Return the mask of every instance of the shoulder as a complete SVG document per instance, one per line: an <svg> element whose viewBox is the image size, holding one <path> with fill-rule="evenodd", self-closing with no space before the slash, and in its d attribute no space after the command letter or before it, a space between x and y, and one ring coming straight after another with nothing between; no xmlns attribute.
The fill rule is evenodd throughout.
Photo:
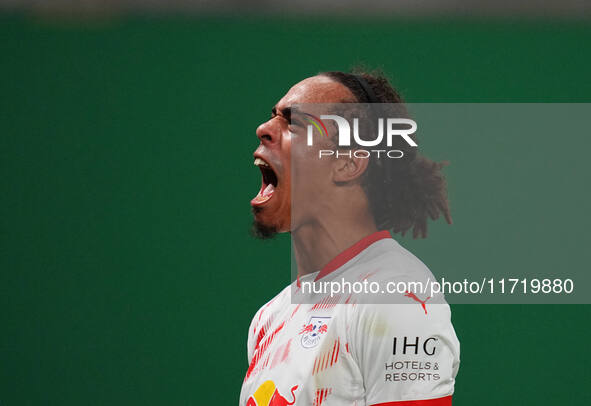
<svg viewBox="0 0 591 406"><path fill-rule="evenodd" d="M385 239L374 243L364 259L362 268L371 268L375 270L374 275L374 279L390 279L411 278L415 280L424 280L433 279L433 275L427 266L411 252L406 249L394 239Z"/></svg>
<svg viewBox="0 0 591 406"><path fill-rule="evenodd" d="M431 304L446 304L445 298L439 291L437 280L429 269L423 262L393 239L384 239L373 244L353 263L339 275L335 275L334 279L346 281L356 288L347 303L395 305L413 304L420 305L419 312L424 310L425 303ZM443 314L450 309L446 305L436 312ZM396 310L395 314L409 314L401 308ZM382 307L371 307L367 310L377 311Z"/></svg>
<svg viewBox="0 0 591 406"><path fill-rule="evenodd" d="M277 318L280 311L285 305L286 299L289 303L289 296L290 290L288 286L277 295L262 306L255 314L251 321L248 332L247 345L247 352L249 364L252 360L255 352L260 343L271 328L272 324Z"/></svg>
<svg viewBox="0 0 591 406"><path fill-rule="evenodd" d="M251 322L249 330L249 335L264 335L264 331L268 329L269 325L276 319L277 315L285 306L290 300L290 286L289 285L270 300L260 307L259 309L255 314Z"/></svg>

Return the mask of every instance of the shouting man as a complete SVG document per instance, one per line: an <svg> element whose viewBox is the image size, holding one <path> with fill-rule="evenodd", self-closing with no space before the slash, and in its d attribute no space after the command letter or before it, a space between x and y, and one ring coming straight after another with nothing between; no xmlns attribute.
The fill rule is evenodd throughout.
<svg viewBox="0 0 591 406"><path fill-rule="evenodd" d="M418 154L414 135L393 136L385 131L356 121L346 135L349 142L341 143L335 116L318 113L314 106L326 113L330 106L345 106L343 115L347 117L347 106L366 106L364 122L385 125L384 112L395 111L406 118L401 98L382 75L327 72L305 79L294 86L273 106L271 118L259 126L256 133L260 143L254 154L254 163L262 171L262 183L259 193L252 201L255 234L264 239L282 232L290 232L297 271L295 281L260 309L253 318L248 334L247 346L249 366L242 387L240 406L285 405L450 405L459 364L459 344L452 325L449 307L440 293L415 289L436 280L423 263L398 244L390 235L412 230L414 237L427 237L427 218L436 219L441 215L451 224L442 166ZM366 133L380 133L371 144L353 132L360 129ZM372 113L371 106L396 106L390 109L384 107ZM356 283L365 290L352 292L351 286Z"/></svg>

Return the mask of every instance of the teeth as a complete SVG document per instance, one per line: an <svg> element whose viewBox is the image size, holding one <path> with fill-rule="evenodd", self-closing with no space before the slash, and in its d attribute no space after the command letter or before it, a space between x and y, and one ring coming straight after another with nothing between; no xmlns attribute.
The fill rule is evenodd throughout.
<svg viewBox="0 0 591 406"><path fill-rule="evenodd" d="M270 167L270 165L265 162L265 161L260 158L256 158L254 161L254 165L257 166Z"/></svg>

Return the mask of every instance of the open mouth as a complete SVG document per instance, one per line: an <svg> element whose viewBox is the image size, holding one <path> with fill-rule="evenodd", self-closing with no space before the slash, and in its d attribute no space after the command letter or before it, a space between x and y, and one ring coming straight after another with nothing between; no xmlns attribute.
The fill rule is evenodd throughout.
<svg viewBox="0 0 591 406"><path fill-rule="evenodd" d="M256 197L251 200L251 206L258 206L262 205L271 199L274 193L278 183L278 179L276 174L269 164L262 159L257 157L254 162L254 165L258 167L261 171L262 177L261 187Z"/></svg>

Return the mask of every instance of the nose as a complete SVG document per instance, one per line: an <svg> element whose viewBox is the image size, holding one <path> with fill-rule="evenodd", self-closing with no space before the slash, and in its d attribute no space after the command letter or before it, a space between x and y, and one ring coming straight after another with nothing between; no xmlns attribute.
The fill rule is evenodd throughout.
<svg viewBox="0 0 591 406"><path fill-rule="evenodd" d="M281 129L277 119L273 118L262 124L256 129L256 134L262 144L271 144L279 142L281 134Z"/></svg>

